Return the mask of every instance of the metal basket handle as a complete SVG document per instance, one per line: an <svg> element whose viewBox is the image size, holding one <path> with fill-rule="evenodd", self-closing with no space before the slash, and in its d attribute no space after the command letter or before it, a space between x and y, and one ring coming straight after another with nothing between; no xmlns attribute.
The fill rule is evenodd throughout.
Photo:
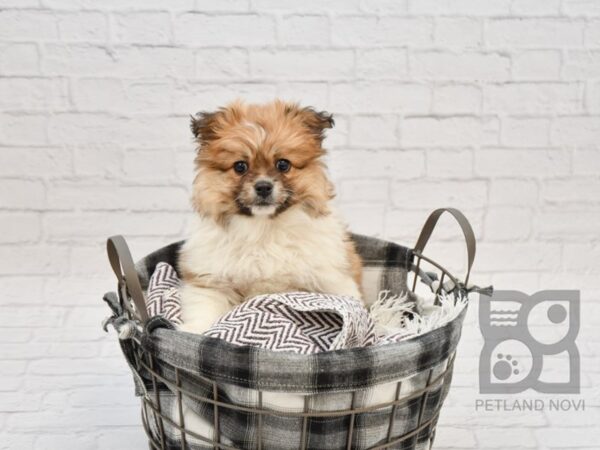
<svg viewBox="0 0 600 450"><path fill-rule="evenodd" d="M107 243L107 252L110 263L119 283L119 291L123 305L129 312L138 317L143 324L148 320L148 316L144 296L135 266L129 249L125 240L121 235L109 237ZM137 311L133 311L127 301L127 295L133 299Z"/></svg>
<svg viewBox="0 0 600 450"><path fill-rule="evenodd" d="M427 219L423 227L413 250L417 254L421 255L440 217L444 212L448 212L455 218L463 232L467 248L467 257L468 259L467 272L464 284L468 285L469 278L476 251L476 242L473 230L469 222L462 212L454 208L439 208L441 209L434 210Z"/></svg>

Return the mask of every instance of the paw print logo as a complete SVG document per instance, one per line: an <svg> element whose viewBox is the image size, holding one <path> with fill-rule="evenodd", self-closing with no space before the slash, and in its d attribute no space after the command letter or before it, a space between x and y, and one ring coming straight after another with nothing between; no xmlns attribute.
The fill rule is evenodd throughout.
<svg viewBox="0 0 600 450"><path fill-rule="evenodd" d="M479 314L480 328L484 338L484 345L480 357L479 383L481 393L518 393L530 388L543 393L578 393L580 376L579 367L579 353L575 343L579 328L579 291L542 291L530 296L517 291L496 291L490 296L480 295ZM555 376L558 372L562 379L552 379L549 375ZM543 368L549 368L545 374Z"/></svg>
<svg viewBox="0 0 600 450"><path fill-rule="evenodd" d="M517 360L512 358L512 355L504 355L498 352L497 356L497 360L493 367L493 373L495 377L499 380L505 380L509 379L513 375L519 375L518 362Z"/></svg>

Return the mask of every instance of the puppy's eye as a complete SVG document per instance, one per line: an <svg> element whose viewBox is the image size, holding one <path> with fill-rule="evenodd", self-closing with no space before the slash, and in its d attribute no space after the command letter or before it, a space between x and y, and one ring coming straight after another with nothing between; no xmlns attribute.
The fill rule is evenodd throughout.
<svg viewBox="0 0 600 450"><path fill-rule="evenodd" d="M276 162L276 169L281 172L287 172L290 170L291 166L291 162L285 159L281 159Z"/></svg>
<svg viewBox="0 0 600 450"><path fill-rule="evenodd" d="M234 171L238 174L244 174L248 169L248 164L244 161L238 161L234 163L233 167Z"/></svg>

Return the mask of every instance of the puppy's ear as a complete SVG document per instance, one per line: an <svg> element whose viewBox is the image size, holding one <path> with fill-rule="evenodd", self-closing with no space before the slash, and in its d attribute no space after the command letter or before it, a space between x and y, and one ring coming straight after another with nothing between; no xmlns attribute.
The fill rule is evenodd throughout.
<svg viewBox="0 0 600 450"><path fill-rule="evenodd" d="M216 126L218 115L222 113L218 111L216 112L199 112L194 116L190 116L191 120L190 127L193 134L199 143L204 144L216 138Z"/></svg>
<svg viewBox="0 0 600 450"><path fill-rule="evenodd" d="M226 127L240 121L243 115L245 106L240 100L236 100L225 107L223 107L214 112L198 112L195 116L191 116L191 129L197 141L202 145L214 140L218 137L218 133Z"/></svg>
<svg viewBox="0 0 600 450"><path fill-rule="evenodd" d="M300 109L299 114L304 123L320 142L325 138L324 133L325 129L329 129L333 127L335 123L332 114L325 111L316 111L312 106Z"/></svg>

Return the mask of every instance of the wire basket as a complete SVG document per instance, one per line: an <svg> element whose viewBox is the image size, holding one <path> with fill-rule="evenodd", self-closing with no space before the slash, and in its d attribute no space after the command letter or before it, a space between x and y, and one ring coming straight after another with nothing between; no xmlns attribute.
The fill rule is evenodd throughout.
<svg viewBox="0 0 600 450"><path fill-rule="evenodd" d="M173 244L149 255L135 266L123 237L116 236L108 240L109 260L118 279L118 294L104 296L114 312L110 321L119 332L121 347L134 376L136 392L142 398L142 423L152 449L324 449L431 449L442 404L449 390L458 341L466 308L454 319L440 328L398 343L307 355L287 354L233 345L219 339L179 332L167 321L159 317L148 318L143 298L148 276L160 260L175 264L180 243ZM475 253L475 240L471 226L462 213L454 209L437 209L427 220L414 248L410 249L376 239L353 236L367 269L378 267L388 282L400 286L412 296L422 285L435 294L450 294L457 298L468 294L467 284ZM439 218L446 210L458 221L467 242L467 274L463 283L441 265L424 255L423 251Z"/></svg>

